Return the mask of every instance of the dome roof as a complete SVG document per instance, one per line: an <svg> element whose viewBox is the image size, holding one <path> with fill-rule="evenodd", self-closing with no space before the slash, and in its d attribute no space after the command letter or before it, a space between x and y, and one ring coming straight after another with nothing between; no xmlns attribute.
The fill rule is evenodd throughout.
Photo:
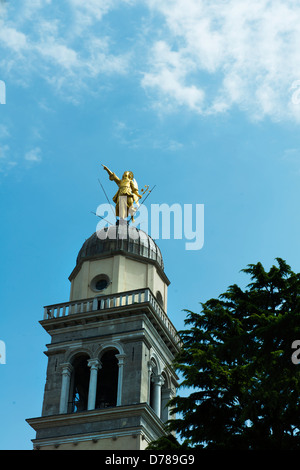
<svg viewBox="0 0 300 470"><path fill-rule="evenodd" d="M152 238L143 231L127 224L125 225L115 225L108 227L106 227L95 233L85 241L77 256L77 265L86 259L97 258L102 257L100 256L121 252L128 253L157 262L160 268L164 271L164 266L161 251Z"/></svg>

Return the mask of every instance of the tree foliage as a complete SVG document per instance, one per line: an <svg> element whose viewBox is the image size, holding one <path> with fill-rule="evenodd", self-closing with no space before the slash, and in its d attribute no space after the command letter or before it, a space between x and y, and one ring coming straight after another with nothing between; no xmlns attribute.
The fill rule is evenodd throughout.
<svg viewBox="0 0 300 470"><path fill-rule="evenodd" d="M147 447L146 450L164 450L168 451L173 450L178 450L189 449L188 445L184 443L180 444L174 435L170 434L169 435L160 437L160 438L155 441L151 442Z"/></svg>
<svg viewBox="0 0 300 470"><path fill-rule="evenodd" d="M261 263L251 264L243 270L252 280L244 290L236 285L230 286L227 291L217 299L212 299L202 304L202 312L198 314L187 310L186 329L180 332L182 347L174 365L184 378L181 387L190 387L192 391L188 397L177 396L170 401L174 412L180 416L169 421L169 431L175 431L191 446L203 446L208 449L300 449L300 366L295 365L291 359L293 341L300 338L300 274L295 274L283 259L276 258L278 266L272 266L268 272L263 267Z"/></svg>

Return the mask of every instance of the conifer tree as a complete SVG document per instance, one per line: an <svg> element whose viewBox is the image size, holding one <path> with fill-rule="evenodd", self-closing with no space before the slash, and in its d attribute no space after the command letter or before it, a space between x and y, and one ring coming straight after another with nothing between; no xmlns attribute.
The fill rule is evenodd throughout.
<svg viewBox="0 0 300 470"><path fill-rule="evenodd" d="M261 263L251 264L243 271L251 277L251 283L243 290L235 284L217 299L212 299L202 304L202 313L187 312L186 329L180 332L182 347L176 359L175 367L181 373L183 380L181 387L191 387L191 394L186 397L177 396L170 402L177 417L169 421L168 430L177 432L186 445L204 447L208 449L300 449L300 368L291 359L293 342L300 339L300 274L295 274L283 259L276 258L278 266L272 266L268 272L263 267Z"/></svg>

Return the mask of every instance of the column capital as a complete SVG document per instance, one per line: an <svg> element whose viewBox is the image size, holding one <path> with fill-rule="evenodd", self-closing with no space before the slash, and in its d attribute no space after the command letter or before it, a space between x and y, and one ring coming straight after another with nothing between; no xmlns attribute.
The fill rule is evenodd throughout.
<svg viewBox="0 0 300 470"><path fill-rule="evenodd" d="M93 358L95 359L89 359L87 365L88 363L88 365L91 369L91 370L95 369L96 370L101 369L102 366L101 361L97 360L99 359Z"/></svg>
<svg viewBox="0 0 300 470"><path fill-rule="evenodd" d="M164 388L163 393L170 395L170 397L176 395L176 391L175 391L171 388Z"/></svg>
<svg viewBox="0 0 300 470"><path fill-rule="evenodd" d="M160 386L162 386L164 383L164 377L163 379L162 375L153 375L151 379L154 384Z"/></svg>
<svg viewBox="0 0 300 470"><path fill-rule="evenodd" d="M61 372L63 375L67 375L70 376L73 370L73 367L71 363L61 363L59 367L60 367Z"/></svg>
<svg viewBox="0 0 300 470"><path fill-rule="evenodd" d="M118 360L118 366L122 366L124 365L124 361L126 357L126 355L124 354L116 354L115 356Z"/></svg>

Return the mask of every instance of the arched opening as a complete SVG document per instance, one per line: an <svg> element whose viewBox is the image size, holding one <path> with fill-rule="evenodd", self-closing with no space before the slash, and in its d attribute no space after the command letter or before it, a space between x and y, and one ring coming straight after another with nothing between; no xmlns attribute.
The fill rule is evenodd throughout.
<svg viewBox="0 0 300 470"><path fill-rule="evenodd" d="M101 367L98 372L97 385L96 404L96 408L102 408L113 407L117 405L118 377L118 360L116 356L118 354L118 350L112 349L107 351L102 355L100 359L101 363Z"/></svg>
<svg viewBox="0 0 300 470"><path fill-rule="evenodd" d="M156 298L159 304L162 308L164 308L164 304L162 295L160 291L157 291L156 294Z"/></svg>
<svg viewBox="0 0 300 470"><path fill-rule="evenodd" d="M149 394L149 404L152 409L155 409L156 402L155 391L155 385L154 381L158 374L158 370L157 365L154 359L152 357L150 365L150 378L149 389L150 387Z"/></svg>
<svg viewBox="0 0 300 470"><path fill-rule="evenodd" d="M75 357L72 364L73 365L73 369L70 388L70 393L69 406L68 408L71 413L87 410L88 400L89 387L90 373L90 369L88 365L89 356L85 354L80 355Z"/></svg>
<svg viewBox="0 0 300 470"><path fill-rule="evenodd" d="M154 407L154 387L153 378L153 374L151 374L150 379L150 396L149 403L151 408L153 409Z"/></svg>
<svg viewBox="0 0 300 470"><path fill-rule="evenodd" d="M169 382L167 378L167 376L164 371L162 374L163 381L161 389L161 417L162 421L166 423L169 419L169 410L168 403L170 399L170 389Z"/></svg>

